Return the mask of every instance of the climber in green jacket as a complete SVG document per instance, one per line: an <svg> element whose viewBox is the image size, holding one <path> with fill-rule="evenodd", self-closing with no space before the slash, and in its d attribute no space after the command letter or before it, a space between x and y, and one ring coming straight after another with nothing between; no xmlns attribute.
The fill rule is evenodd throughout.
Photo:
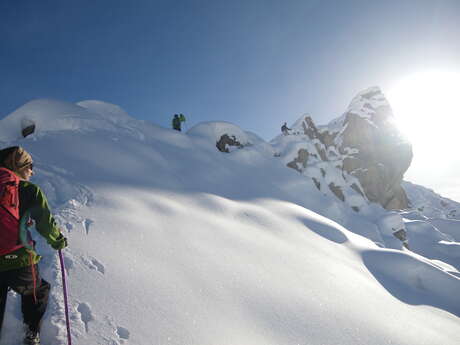
<svg viewBox="0 0 460 345"><path fill-rule="evenodd" d="M35 243L31 238L30 233L20 233L25 230L23 226L18 232L19 237L13 251L8 252L8 248L3 248L4 244L0 244L1 253L9 252L0 256L0 332L3 319L8 287L21 295L23 319L26 327L26 333L24 344L40 345L39 332L42 318L47 308L50 284L40 276L37 264L41 258L35 250ZM25 224L35 222L35 227L38 233L45 238L49 245L56 250L62 249L67 246L67 240L62 234L51 214L46 197L39 187L29 181L33 173L33 164L32 157L21 147L15 146L0 150L0 166L3 176L8 173L14 179L19 178L17 194L19 198L19 223ZM0 236L7 226L2 223L0 230ZM0 204L0 208L5 212L5 206ZM0 194L5 193L3 189ZM9 214L4 213L4 217Z"/></svg>
<svg viewBox="0 0 460 345"><path fill-rule="evenodd" d="M175 114L172 121L172 128L178 131L181 131L181 123L186 121L186 119L184 115L182 114Z"/></svg>

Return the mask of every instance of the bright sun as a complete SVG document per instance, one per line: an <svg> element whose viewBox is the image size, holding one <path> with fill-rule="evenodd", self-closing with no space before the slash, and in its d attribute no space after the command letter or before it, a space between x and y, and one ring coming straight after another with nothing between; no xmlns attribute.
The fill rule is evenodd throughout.
<svg viewBox="0 0 460 345"><path fill-rule="evenodd" d="M413 145L414 155L420 157L440 158L452 152L454 147L460 138L460 73L441 71L426 71L409 76L399 81L391 88L385 94L393 110L394 115L400 129L408 138Z"/></svg>

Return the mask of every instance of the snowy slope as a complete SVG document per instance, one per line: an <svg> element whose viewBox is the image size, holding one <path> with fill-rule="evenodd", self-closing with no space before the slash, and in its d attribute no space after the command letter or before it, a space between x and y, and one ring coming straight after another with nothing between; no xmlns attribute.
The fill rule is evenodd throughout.
<svg viewBox="0 0 460 345"><path fill-rule="evenodd" d="M430 189L408 182L404 182L403 186L411 201L412 208L418 210L419 213L429 218L436 218L460 220L460 203L441 196Z"/></svg>
<svg viewBox="0 0 460 345"><path fill-rule="evenodd" d="M386 226L394 224L395 216L378 207L369 205L370 212L358 214L332 196L318 191L311 181L285 165L275 154L279 147L273 147L256 136L226 123L201 124L184 134L132 119L116 106L93 101L74 104L38 100L23 107L0 122L0 140L3 146L19 143L32 153L37 167L34 181L45 190L70 243L65 253L70 283L73 344L178 344L220 345L351 344L379 345L384 344L458 344L460 340L460 298L458 294L460 283L454 255L445 255L450 264L437 258L427 258L407 250L388 249L391 233L385 238ZM39 248L43 256L42 273L54 286L42 336L44 344L65 344L65 330L57 256L40 241ZM1 345L18 343L20 336L19 297L10 294ZM250 144L228 154L218 152L215 147L216 135L230 130ZM38 132L24 139L17 139L22 118L33 116ZM438 240L426 229L427 242L418 245L427 251ZM428 223L417 219L403 218L423 225L413 227L415 233ZM454 239L442 237L448 246L456 246Z"/></svg>

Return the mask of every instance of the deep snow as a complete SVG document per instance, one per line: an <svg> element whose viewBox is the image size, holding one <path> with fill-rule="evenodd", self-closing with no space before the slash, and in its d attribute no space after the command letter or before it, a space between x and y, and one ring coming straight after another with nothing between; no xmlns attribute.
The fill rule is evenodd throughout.
<svg viewBox="0 0 460 345"><path fill-rule="evenodd" d="M70 244L65 253L70 285L73 344L131 344L264 345L313 344L369 345L396 344L457 345L460 340L460 278L460 249L457 221L441 210L431 215L420 209L421 203L437 204L435 193L410 200L418 207L399 213L390 213L375 205L367 205L359 214L327 192L317 190L310 178L284 166L293 137L280 137L270 143L229 123L205 123L181 133L133 119L118 107L97 101L87 101L76 104L47 100L36 100L27 104L0 122L0 147L19 143L33 154L37 173L33 180L45 190ZM65 344L65 328L57 254L40 241L39 250L44 257L41 266L43 275L54 286L42 333L43 344ZM19 297L10 292L1 345L18 343L21 337ZM216 151L215 141L224 132L238 137L247 146L227 154ZM411 251L405 249L391 233L396 225L407 229ZM19 138L23 120L36 122L37 132L24 139ZM423 188L409 184L413 196Z"/></svg>

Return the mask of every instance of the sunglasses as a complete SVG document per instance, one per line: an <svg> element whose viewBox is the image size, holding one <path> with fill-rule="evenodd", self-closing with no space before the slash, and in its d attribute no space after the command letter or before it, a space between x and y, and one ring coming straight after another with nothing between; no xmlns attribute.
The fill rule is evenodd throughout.
<svg viewBox="0 0 460 345"><path fill-rule="evenodd" d="M28 165L28 168L31 170L33 170L33 163L32 163Z"/></svg>

